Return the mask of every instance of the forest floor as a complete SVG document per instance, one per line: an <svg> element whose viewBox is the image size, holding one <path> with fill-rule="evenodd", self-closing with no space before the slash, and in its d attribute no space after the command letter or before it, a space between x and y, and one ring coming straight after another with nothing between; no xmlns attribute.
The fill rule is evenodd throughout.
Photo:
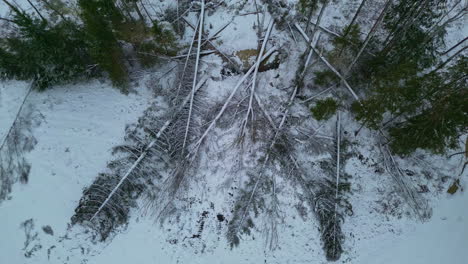
<svg viewBox="0 0 468 264"><path fill-rule="evenodd" d="M190 172L191 178L175 201L178 212L160 222L140 198L138 208L133 209L128 224L118 229L112 237L103 242L93 241L91 230L79 225L71 226L70 219L84 191L113 158L112 148L123 143L126 125L136 123L148 107L156 106L163 111L167 108L164 97L154 92L171 85L171 75L161 79L158 87L151 81L163 74L175 64L171 63L140 73L132 82L133 92L124 96L107 81L99 80L54 87L43 92L31 92L23 110L35 119L29 129L37 144L23 156L31 166L28 183L14 183L11 192L4 201L0 201L0 264L90 263L99 264L142 263L192 264L201 263L249 264L258 263L299 264L303 263L316 264L326 263L317 222L286 176L277 177L280 216L274 229L267 214L256 217L256 226L250 235L243 235L239 246L231 249L226 239L228 224L232 217L235 199L248 172L259 165L254 161L264 154L259 143L254 142L240 150L234 142L239 133L240 124L235 104L239 107L250 93L246 85L240 88L225 118L210 133L198 151L197 166ZM381 171L382 167L373 132L364 128L356 137L354 133L361 126L343 112L341 124L346 140L353 142L351 154L343 168L350 177L352 214L346 216L342 227L345 238L343 247L344 253L338 263L367 264L413 264L468 263L468 209L468 193L460 190L452 195L447 193L447 189L460 172L463 158L429 154L422 151L407 159L397 159L411 184L432 209L432 217L423 223L416 218L408 205L399 196L389 174ZM257 94L276 123L280 122L284 104L288 101L300 55L306 50L306 44L298 32L284 31L273 28L267 49L274 47L279 49L280 64L258 74ZM241 15L255 11L255 5L248 3L243 5L238 1L227 1L228 5L206 13L205 21L208 36L234 18L214 42L223 53L231 55L241 65L252 66L257 55L247 56L249 50L258 48L255 14ZM217 53L201 57L199 74L209 79L201 89L200 115L213 117L243 74L226 74L226 62ZM0 141L6 135L29 88L29 83L16 81L0 81ZM333 139L336 117L322 123L311 119L308 105L298 101L291 108L291 124L317 132L317 142ZM352 15L356 0L331 5L324 14L323 27L330 28L345 24ZM298 161L304 164L326 159L329 155L326 150L296 150ZM452 27L447 42L453 43L466 33L468 26ZM369 6L368 23L362 22L370 28L377 6ZM187 27L182 42L189 43L195 31ZM305 99L321 91L314 88L302 92ZM196 11L186 18L195 25L197 20ZM461 175L460 186L468 188L466 175ZM267 12L263 19L265 29L272 16ZM254 116L262 116L262 111L255 106ZM270 128L259 126L260 136ZM319 59L314 57L316 69L320 69ZM240 111L241 120L246 109ZM236 59L235 54L245 54Z"/></svg>

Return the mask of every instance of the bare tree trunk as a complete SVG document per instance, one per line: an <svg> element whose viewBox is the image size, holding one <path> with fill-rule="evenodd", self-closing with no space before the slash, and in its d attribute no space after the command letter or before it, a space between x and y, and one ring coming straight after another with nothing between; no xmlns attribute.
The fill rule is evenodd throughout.
<svg viewBox="0 0 468 264"><path fill-rule="evenodd" d="M241 72L241 70L240 68L232 59L219 49L216 46L211 40L210 42L210 37L208 36L204 36L206 40L205 40L204 44L207 43L214 49L223 57L230 63L237 72ZM195 30L195 26L191 24L188 20L183 17L182 16L182 20L193 29Z"/></svg>
<svg viewBox="0 0 468 264"><path fill-rule="evenodd" d="M466 41L468 38L468 37L465 37L464 39L459 42L455 45L453 46L449 49L441 54L441 55L445 55L449 53L456 48Z"/></svg>
<svg viewBox="0 0 468 264"><path fill-rule="evenodd" d="M462 52L468 48L468 46L465 46L465 47L461 49L451 56L437 67L432 71L431 70L430 74L436 72L441 69L457 56L462 53Z"/></svg>
<svg viewBox="0 0 468 264"><path fill-rule="evenodd" d="M324 2L320 10L320 12L316 22L309 41L308 42L307 49L305 53L305 54L309 54L305 64L304 63L304 67L303 72L299 78L301 78L300 82L302 82L305 75L306 70L312 55L313 55L313 52L310 52L314 45L313 44L314 37L320 26L320 23L325 10L328 4L328 0ZM305 32L307 35L307 28ZM298 87L298 89L302 88L303 87ZM306 24L309 25L310 23Z"/></svg>
<svg viewBox="0 0 468 264"><path fill-rule="evenodd" d="M46 23L47 21L42 15L40 12L30 0L27 0L27 1L33 8L39 16L40 17L42 21Z"/></svg>
<svg viewBox="0 0 468 264"><path fill-rule="evenodd" d="M29 18L25 16L21 10L20 12L20 9L13 5L9 2L6 0L1 0L6 4L18 15L25 19L27 19Z"/></svg>
<svg viewBox="0 0 468 264"><path fill-rule="evenodd" d="M310 6L309 11L307 18L308 18L307 21L305 32L307 33L308 32L310 23L312 19L313 11L314 10L312 6Z"/></svg>
<svg viewBox="0 0 468 264"><path fill-rule="evenodd" d="M145 5L143 2L143 1L140 0L141 5L143 8L148 17L151 21L154 25L154 20L152 18ZM179 23L178 24L179 26Z"/></svg>
<svg viewBox="0 0 468 264"><path fill-rule="evenodd" d="M132 2L135 10L137 13L140 19L144 24L146 20L145 19L139 8L137 4L137 2Z"/></svg>
<svg viewBox="0 0 468 264"><path fill-rule="evenodd" d="M358 17L363 7L367 0L362 0L360 5L357 10L353 18L348 26L345 31L343 35L343 38L347 38L346 37L349 33L351 28L354 24Z"/></svg>
<svg viewBox="0 0 468 264"><path fill-rule="evenodd" d="M125 1L120 1L119 3L115 3L116 7L119 4L121 4L117 7L121 10L127 13L127 17L133 22L135 22L135 18L132 15L130 11L130 8L127 2Z"/></svg>
<svg viewBox="0 0 468 264"><path fill-rule="evenodd" d="M344 77L344 76L339 73L324 57L320 55L319 51L314 47L311 44L312 49L317 55L326 65L333 73L339 77L346 87L357 101L360 102L360 99L348 83ZM307 42L309 43L309 38L302 29L296 22L295 25L298 30L306 41Z"/></svg>
<svg viewBox="0 0 468 264"><path fill-rule="evenodd" d="M255 9L256 9L257 27L257 37L258 41L257 46L257 51L260 51L261 46L260 41L261 43L261 35L263 27L263 23L261 26L260 20L258 8L257 2L258 1L254 0Z"/></svg>
<svg viewBox="0 0 468 264"><path fill-rule="evenodd" d="M394 43L406 33L407 29L413 25L417 20L420 16L426 7L427 3L428 4L429 0L425 0L416 11L415 15L408 18L405 22L393 36L387 44L386 45L384 41L384 45L383 54L387 54L392 48ZM409 24L406 23L409 22Z"/></svg>
<svg viewBox="0 0 468 264"><path fill-rule="evenodd" d="M362 0L360 5L357 10L349 25L347 27L343 33L342 39L343 38L345 41L347 36L351 30L351 29L358 17L360 13L360 12L364 5L367 0ZM342 47L339 52L338 57L340 57L341 56L344 49L344 47Z"/></svg>
<svg viewBox="0 0 468 264"><path fill-rule="evenodd" d="M221 117L224 113L227 107L237 91L245 80L247 79L254 70L256 65L258 62L250 68L238 82L229 96L226 100L221 109L216 116L211 122L210 124L205 130L202 135L194 145L194 150L191 152L194 153L199 150L198 149L201 144L210 131L213 129L217 122ZM267 52L263 56L260 61L260 62L264 60L270 56L271 54L277 50L274 46Z"/></svg>
<svg viewBox="0 0 468 264"><path fill-rule="evenodd" d="M271 19L268 26L260 51L257 58L257 63L256 63L253 75L252 82L250 98L248 107L247 112L245 118L241 127L241 138L243 138L246 132L246 129L248 124L249 118L254 116L253 111L253 102L255 91L256 83L256 79L259 67L261 62L260 61L262 58L264 52L271 32L274 24L274 19Z"/></svg>
<svg viewBox="0 0 468 264"><path fill-rule="evenodd" d="M176 9L176 15L178 19L179 16L179 0L177 0ZM181 23L177 22L177 27L176 27L178 35L179 34L181 33L180 24Z"/></svg>
<svg viewBox="0 0 468 264"><path fill-rule="evenodd" d="M350 65L349 65L344 74L345 77L351 70L359 58L362 54L362 53L367 46L372 37L379 25L382 21L386 12L392 1L393 0L387 0L387 1L384 7L377 20L374 24L367 36L361 48L356 56Z"/></svg>
<svg viewBox="0 0 468 264"><path fill-rule="evenodd" d="M418 2L419 1L415 1L411 7L403 13L394 27L391 31L387 36L383 42L383 43L387 43L392 36L396 33L398 29L398 25L399 25L402 23L406 24L408 20L412 18L411 13L413 12L413 8L417 6ZM408 14L410 15L407 15Z"/></svg>
<svg viewBox="0 0 468 264"><path fill-rule="evenodd" d="M311 44L313 40L316 33L317 32L320 25L321 20L325 10L328 4L328 1L327 1L325 2L324 2L321 9L313 30L310 38L309 49L310 51L310 42ZM307 33L307 28L306 31Z"/></svg>

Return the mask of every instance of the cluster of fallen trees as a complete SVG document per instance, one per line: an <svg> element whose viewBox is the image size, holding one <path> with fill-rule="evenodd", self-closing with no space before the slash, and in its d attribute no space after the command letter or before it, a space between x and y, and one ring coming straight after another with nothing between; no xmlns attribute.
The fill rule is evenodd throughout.
<svg viewBox="0 0 468 264"><path fill-rule="evenodd" d="M239 67L228 55L221 52L211 40L228 26L230 21L210 36L203 33L205 10L205 1L201 0L199 7L199 16L197 24L193 25L183 17L180 18L195 31L186 54L175 57L185 61L177 65L178 73L170 80L173 84L169 89L166 98L170 105L164 114L158 114L156 106L150 107L138 124L128 129L126 145L115 148L125 154L109 165L111 173L103 174L86 190L73 218L73 223L88 223L99 231L104 240L111 231L128 220L130 210L136 203L137 198L144 194L149 200L148 206L157 218L164 216L173 208L175 199L194 173L202 145L209 139L208 135L221 123L243 87L248 89L244 113L234 123L239 127L237 144L241 148L251 142L250 136L255 133L254 124L262 120L272 129L262 141L261 155L256 168L248 172L247 176L235 198L233 213L228 225L227 238L232 247L238 245L243 234L249 234L255 226L255 218L261 208L268 220L270 248L275 249L278 243L277 227L282 217L276 176L282 176L301 189L300 193L304 197L320 227L321 238L327 259L338 260L343 252L344 234L342 224L346 216L352 215L352 207L347 198L349 194L349 176L344 171L344 165L351 151L348 147L349 140L342 132L342 112L348 111L351 103L362 105L362 98L350 82L355 68L363 66L359 63L362 56L375 56L367 49L392 4L391 0L385 2L377 18L352 59L344 70L337 69L317 47L319 31L339 37L349 34L347 30L341 35L320 25L329 1L324 1L315 22L307 18L305 31L299 22L287 21L284 29L291 31L292 41L300 43L295 35L298 31L305 41L305 50L294 78L292 89L278 116L271 115L258 93L258 78L260 64L281 48L268 43L274 32L276 20L272 19L258 34L260 45L255 63L243 74L214 114L208 120L199 107L203 102L203 86L209 77L200 72L200 57L204 54L216 53L241 74ZM332 92L345 107L337 110L334 136L319 135L320 126L304 139L325 147L329 154L320 164L317 175L311 175L311 166L296 156L302 150L292 142L298 138L292 133L291 111L293 106L302 106L320 95ZM420 220L430 217L430 210L425 201L406 178L391 149L384 142L380 148L386 170L391 176L400 194ZM305 77L309 74L310 66L314 60L322 63L339 81L333 86L306 100L299 99L298 93L304 89ZM388 136L383 127L378 127L375 134L381 141ZM363 0L348 28L354 24L366 1ZM351 95L350 99L337 92L341 87ZM280 171L274 169L278 163L284 168Z"/></svg>

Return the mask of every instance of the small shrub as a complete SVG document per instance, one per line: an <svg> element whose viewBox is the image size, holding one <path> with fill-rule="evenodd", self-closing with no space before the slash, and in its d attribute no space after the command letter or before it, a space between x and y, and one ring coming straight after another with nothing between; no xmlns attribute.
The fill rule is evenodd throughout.
<svg viewBox="0 0 468 264"><path fill-rule="evenodd" d="M327 86L331 84L331 83L338 82L339 80L335 73L334 73L330 70L324 70L326 71L316 72L315 73L315 77L314 81L316 85L323 86Z"/></svg>
<svg viewBox="0 0 468 264"><path fill-rule="evenodd" d="M331 98L329 98L322 100L318 101L315 107L311 108L312 115L313 115L315 119L320 120L327 120L332 117L337 110L338 108L338 104L335 100Z"/></svg>

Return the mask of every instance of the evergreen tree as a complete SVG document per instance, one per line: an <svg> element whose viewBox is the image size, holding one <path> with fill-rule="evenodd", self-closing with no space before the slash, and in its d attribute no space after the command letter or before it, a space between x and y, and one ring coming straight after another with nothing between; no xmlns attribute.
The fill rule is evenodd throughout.
<svg viewBox="0 0 468 264"><path fill-rule="evenodd" d="M15 35L0 40L0 75L4 78L14 78L24 80L32 79L35 87L42 90L52 85L71 80L86 74L87 67L90 62L86 49L83 32L78 26L70 22L62 21L54 25L50 25L46 20L38 19L10 5L14 14L12 21L17 27L17 31Z"/></svg>
<svg viewBox="0 0 468 264"><path fill-rule="evenodd" d="M124 54L120 45L116 37L113 29L118 29L124 21L124 17L120 11L115 5L113 0L79 0L78 4L81 10L81 16L84 21L90 53L93 58L103 70L107 72L114 85L118 86L125 92L128 84L128 76L126 67L124 61Z"/></svg>
<svg viewBox="0 0 468 264"><path fill-rule="evenodd" d="M352 109L357 119L373 129L380 129L384 125L388 130L393 151L398 154L408 154L420 147L439 154L453 145L458 135L466 124L466 108L460 98L466 97L466 58L462 57L456 64L445 72L435 71L428 74L423 74L436 66L439 61L437 49L443 45L444 30L438 30L439 34L434 34L427 29L432 28L434 24L442 14L441 7L443 1L426 0L421 5L417 5L412 1L402 0L391 7L384 20L384 26L391 34L381 43L382 49L378 51L375 57L368 57L361 67L361 77L359 81L362 85L370 83L369 96L361 102L354 103Z"/></svg>
<svg viewBox="0 0 468 264"><path fill-rule="evenodd" d="M466 133L468 126L468 105L466 101L468 97L467 81L468 59L462 56L455 65L450 68L447 72L437 73L433 73L415 79L414 84L420 89L413 89L417 92L422 92L417 100L412 102L407 102L407 109L402 109L401 112L407 115L411 111L413 107L417 107L415 115L409 117L389 128L389 133L392 138L391 147L396 153L403 154L407 154L419 148L427 149L435 153L443 153L446 149L457 147L459 135Z"/></svg>
<svg viewBox="0 0 468 264"><path fill-rule="evenodd" d="M338 103L332 98L325 98L327 99L317 101L316 105L312 108L311 109L312 114L316 120L327 120L331 118L336 112L338 108Z"/></svg>

